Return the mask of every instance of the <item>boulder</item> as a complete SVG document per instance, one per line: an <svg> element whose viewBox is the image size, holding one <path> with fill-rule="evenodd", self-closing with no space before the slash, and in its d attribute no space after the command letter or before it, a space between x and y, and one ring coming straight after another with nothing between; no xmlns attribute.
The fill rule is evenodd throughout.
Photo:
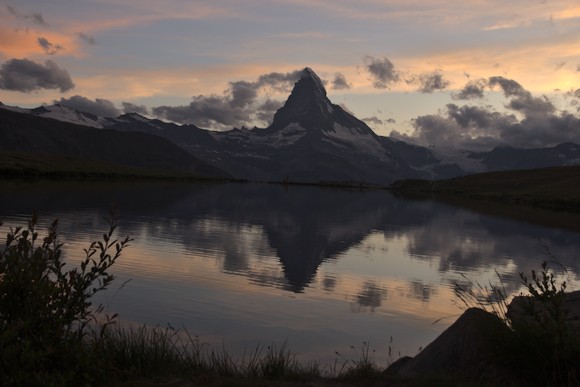
<svg viewBox="0 0 580 387"><path fill-rule="evenodd" d="M501 356L497 356L502 344L514 334L505 323L495 315L478 308L469 308L456 321L414 358L395 363L384 372L388 374L395 374L405 377L434 376L438 375L455 376L462 379L483 382L492 382L496 383L500 381L509 382L510 378L510 372L500 361Z"/></svg>

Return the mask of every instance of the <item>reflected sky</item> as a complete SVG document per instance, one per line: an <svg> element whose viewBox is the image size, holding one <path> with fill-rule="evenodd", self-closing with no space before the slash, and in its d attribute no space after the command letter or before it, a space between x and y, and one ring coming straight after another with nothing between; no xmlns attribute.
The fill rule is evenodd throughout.
<svg viewBox="0 0 580 387"><path fill-rule="evenodd" d="M461 313L452 289L455 283L497 283L499 273L508 292L516 295L521 289L518 272L536 269L551 254L569 270L566 279L577 289L576 273L580 270L580 234L565 229L520 222L442 203L397 198L385 191L366 191L258 184L105 183L5 183L0 192L0 218L7 226L21 223L36 210L45 224L58 216L67 259L72 263L82 257L82 248L106 229L105 217L111 204L117 207L122 217L118 233L135 239L114 267L118 284L100 298L111 312L118 312L125 321L184 327L208 341L227 346L235 354L258 343L289 341L290 348L303 358L332 363L338 355L360 357L351 347L359 348L363 340L372 344L378 363L386 361L389 337L393 336L395 350L411 356L437 336ZM129 280L121 290L117 286Z"/></svg>

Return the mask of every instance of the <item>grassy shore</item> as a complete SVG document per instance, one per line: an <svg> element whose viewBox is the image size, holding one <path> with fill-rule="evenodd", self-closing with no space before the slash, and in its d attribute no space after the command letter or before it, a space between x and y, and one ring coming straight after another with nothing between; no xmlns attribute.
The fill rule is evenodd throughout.
<svg viewBox="0 0 580 387"><path fill-rule="evenodd" d="M405 195L428 195L436 197L450 197L494 201L506 204L528 205L553 210L580 212L580 166L570 166L528 170L492 172L472 175L450 179L433 181L427 180L403 180L393 183L389 189Z"/></svg>
<svg viewBox="0 0 580 387"><path fill-rule="evenodd" d="M127 166L96 160L72 158L59 155L4 151L0 153L0 178L9 179L40 179L63 180L180 180L216 180L184 171L142 168Z"/></svg>

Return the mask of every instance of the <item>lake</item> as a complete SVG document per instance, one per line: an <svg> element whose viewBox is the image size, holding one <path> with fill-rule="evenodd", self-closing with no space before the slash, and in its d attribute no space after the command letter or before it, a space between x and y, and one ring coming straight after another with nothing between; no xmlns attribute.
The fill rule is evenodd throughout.
<svg viewBox="0 0 580 387"><path fill-rule="evenodd" d="M511 219L489 203L489 211L433 201L399 198L384 190L357 190L259 184L40 182L34 183L3 181L0 187L0 218L5 224L0 229L3 240L9 226L23 225L33 212L38 212L43 230L54 218L58 218L67 261L73 264L83 257L82 249L108 229L105 219L112 204L120 213L119 238L129 234L134 240L112 269L117 278L110 289L100 297L110 313L118 313L123 324L147 324L182 328L218 349L224 347L236 357L258 345L287 342L291 351L304 361L317 360L321 365L361 358L361 347L368 345L377 364L387 365L389 344L394 355L416 355L463 312L453 291L454 283L498 283L498 274L510 295L522 291L518 272L538 269L545 259L557 259L569 272L558 277L570 283L568 290L577 290L580 267L580 233L556 224L544 225ZM536 219L566 217L560 214L536 215ZM533 211L523 209L520 218L527 219ZM569 223L579 225L574 216L568 216Z"/></svg>

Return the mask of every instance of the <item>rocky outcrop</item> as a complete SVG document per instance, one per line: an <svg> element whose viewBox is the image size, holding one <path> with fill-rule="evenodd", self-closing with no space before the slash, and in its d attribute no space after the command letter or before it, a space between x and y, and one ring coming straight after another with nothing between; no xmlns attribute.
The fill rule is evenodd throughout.
<svg viewBox="0 0 580 387"><path fill-rule="evenodd" d="M489 385L541 385L547 383L551 385L560 385L562 381L576 385L578 346L580 342L580 291L556 294L543 297L518 296L514 298L508 307L507 318L510 322L510 326L497 316L482 309L472 308L467 310L448 328L414 358L404 357L391 364L385 371L386 375L396 375L403 378L410 378L444 376L470 383Z"/></svg>
<svg viewBox="0 0 580 387"><path fill-rule="evenodd" d="M497 354L502 343L509 339L512 332L506 324L495 315L478 308L470 308L464 312L462 316L414 358L403 358L391 365L384 373L398 375L411 378L422 376L452 375L465 380L471 380L485 383L502 381L509 383L509 372L499 360Z"/></svg>

